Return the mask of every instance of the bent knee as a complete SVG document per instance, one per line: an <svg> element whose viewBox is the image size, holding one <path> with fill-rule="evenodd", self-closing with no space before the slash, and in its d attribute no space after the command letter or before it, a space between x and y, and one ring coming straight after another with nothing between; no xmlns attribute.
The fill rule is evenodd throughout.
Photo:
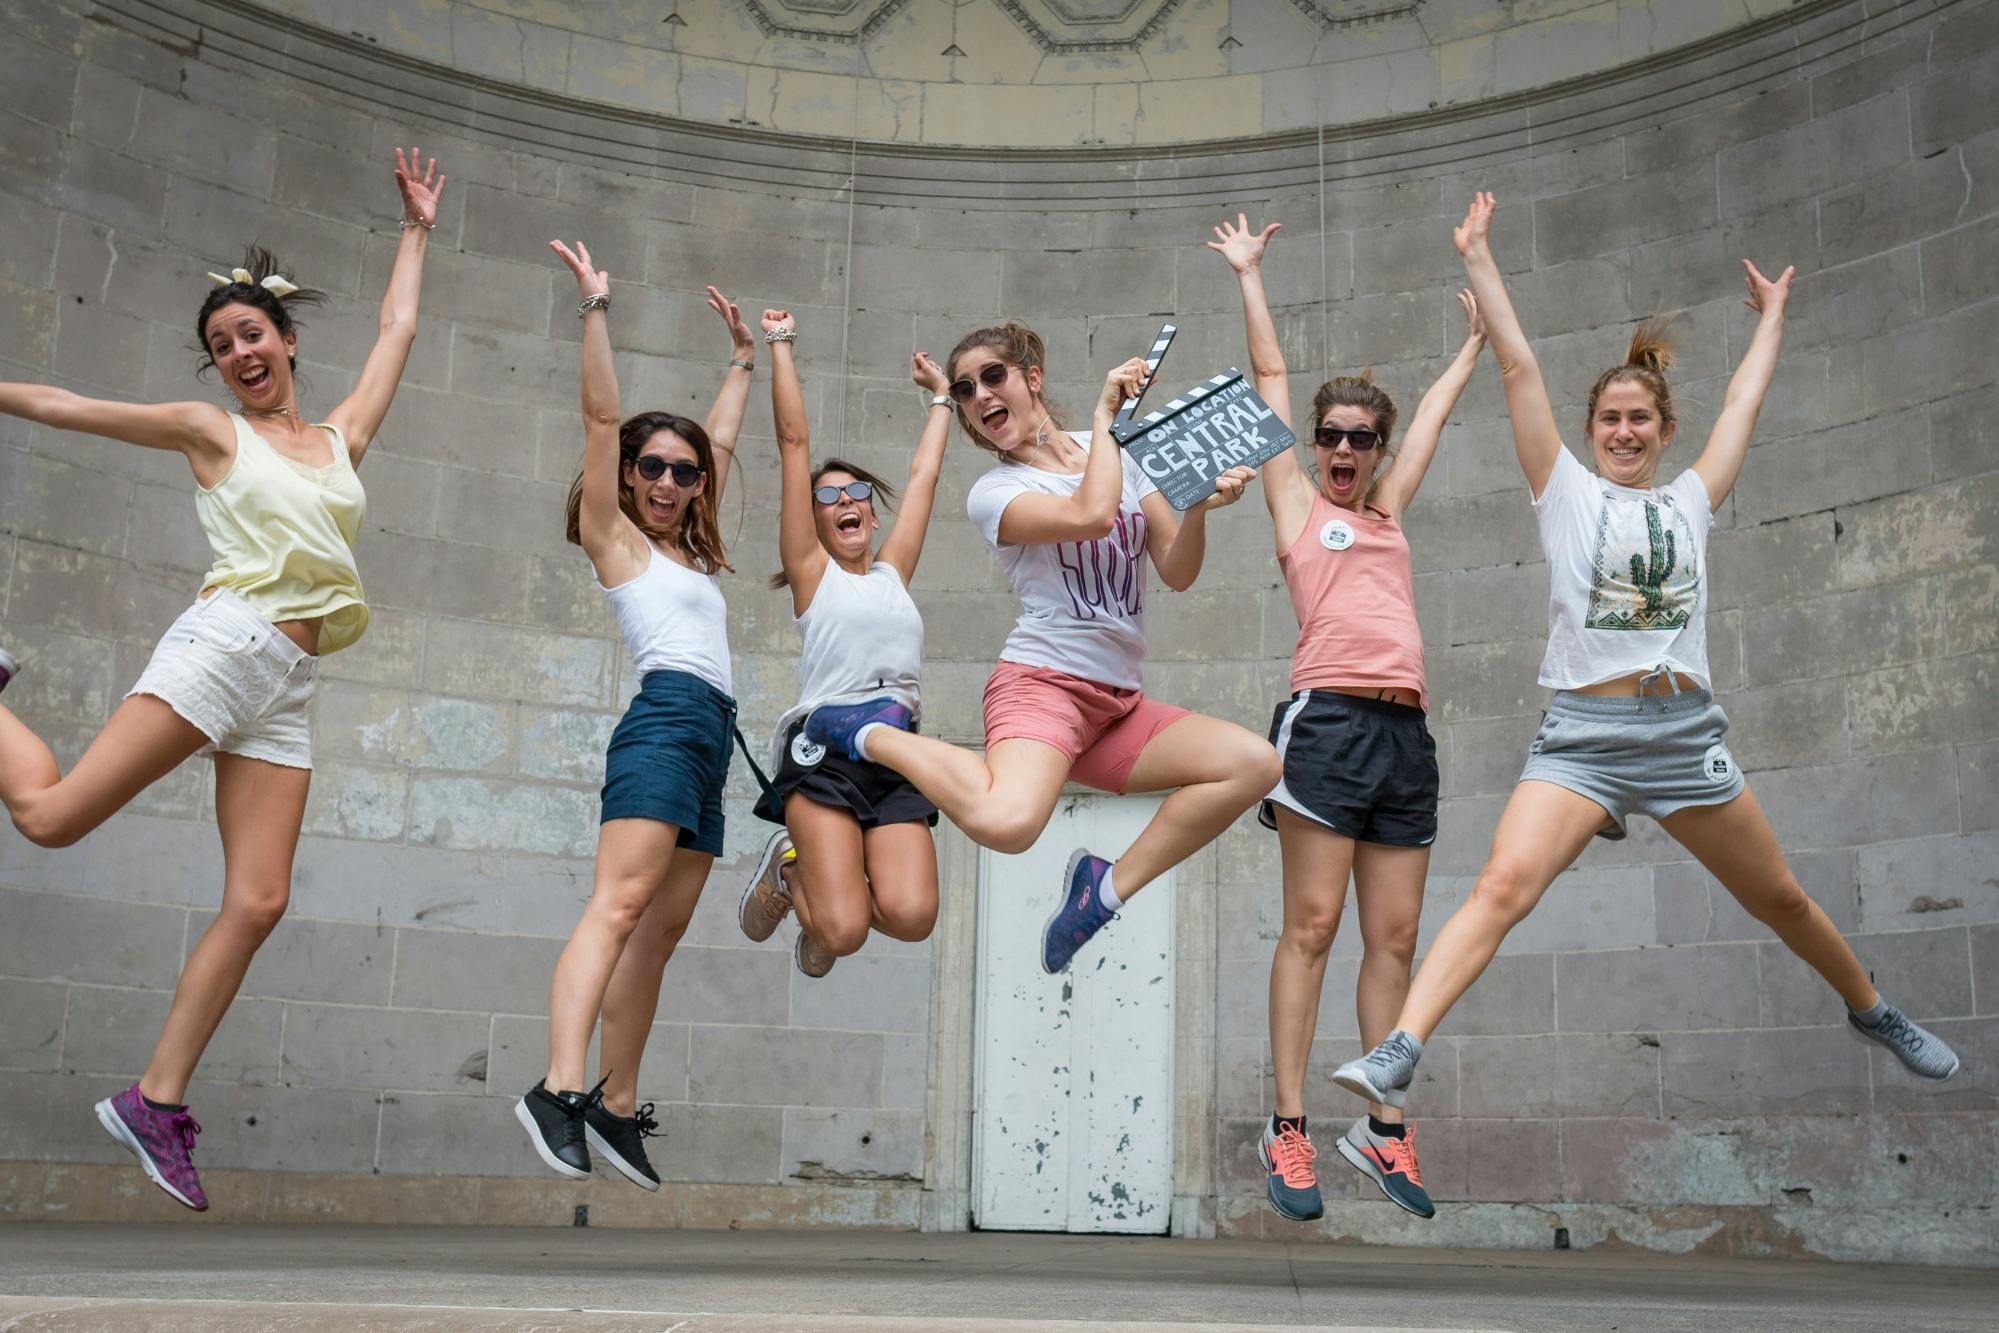
<svg viewBox="0 0 1999 1333"><path fill-rule="evenodd" d="M268 935L282 919L289 906L289 884L278 884L269 886L246 888L231 886L226 890L220 915L227 918L238 928L261 937Z"/></svg>
<svg viewBox="0 0 1999 1333"><path fill-rule="evenodd" d="M846 957L858 952L866 942L871 924L866 918L839 917L829 920L820 915L814 917L812 935L822 948L837 956Z"/></svg>
<svg viewBox="0 0 1999 1333"><path fill-rule="evenodd" d="M1364 962L1368 958L1382 959L1406 969L1413 960L1418 931L1414 921L1363 931Z"/></svg>
<svg viewBox="0 0 1999 1333"><path fill-rule="evenodd" d="M912 905L904 906L893 906L877 903L877 929L894 939L905 942L916 942L928 938L935 924L937 909L934 901L926 907Z"/></svg>
<svg viewBox="0 0 1999 1333"><path fill-rule="evenodd" d="M586 915L593 917L603 926L612 931L620 938L628 938L636 929L650 901L653 885L636 881L616 881L598 884L586 909Z"/></svg>
<svg viewBox="0 0 1999 1333"><path fill-rule="evenodd" d="M1035 810L1020 808L1001 808L981 817L978 828L967 830L978 842L990 849L1005 854L1022 854L1033 846L1047 822L1047 815Z"/></svg>
<svg viewBox="0 0 1999 1333"><path fill-rule="evenodd" d="M1471 899L1473 903L1514 922L1524 919L1532 910L1546 886L1538 882L1532 871L1523 865L1507 861L1492 861L1482 871L1472 890Z"/></svg>
<svg viewBox="0 0 1999 1333"><path fill-rule="evenodd" d="M1285 922L1280 937L1281 943L1316 959L1328 955L1342 918L1338 912L1323 914L1313 914L1302 919Z"/></svg>
<svg viewBox="0 0 1999 1333"><path fill-rule="evenodd" d="M1742 904L1760 922L1775 926L1802 920L1810 915L1814 903L1796 879L1788 875L1772 891Z"/></svg>

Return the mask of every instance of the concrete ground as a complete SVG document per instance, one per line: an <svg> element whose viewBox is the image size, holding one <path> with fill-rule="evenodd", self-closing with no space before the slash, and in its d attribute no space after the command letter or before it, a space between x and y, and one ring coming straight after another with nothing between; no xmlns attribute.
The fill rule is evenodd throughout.
<svg viewBox="0 0 1999 1333"><path fill-rule="evenodd" d="M1916 1330L1990 1329L1999 1300L1999 1271L1665 1257L1631 1252L1546 1253L1393 1250L1313 1244L1044 1236L448 1228L17 1224L0 1226L0 1329L343 1329L669 1329L679 1333L738 1333L742 1330L863 1330L1008 1333L1087 1326L1123 1330L1258 1328L1492 1330Z"/></svg>

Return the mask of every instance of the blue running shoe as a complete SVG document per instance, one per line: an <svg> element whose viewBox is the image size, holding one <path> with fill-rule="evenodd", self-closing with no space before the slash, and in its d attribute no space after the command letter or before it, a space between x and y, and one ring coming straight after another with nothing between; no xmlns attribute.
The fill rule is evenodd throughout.
<svg viewBox="0 0 1999 1333"><path fill-rule="evenodd" d="M1099 886L1103 878L1111 869L1112 864L1079 848L1070 858L1064 880L1064 895L1045 925L1042 954L1043 971L1053 975L1067 970L1075 953L1116 915L1101 905Z"/></svg>
<svg viewBox="0 0 1999 1333"><path fill-rule="evenodd" d="M1306 1132L1296 1122L1284 1121L1281 1133L1267 1120L1258 1147L1259 1159L1267 1173L1267 1196L1274 1210L1288 1219L1300 1221L1314 1220L1323 1216L1323 1205L1314 1167L1315 1148Z"/></svg>
<svg viewBox="0 0 1999 1333"><path fill-rule="evenodd" d="M907 707L887 697L879 697L858 703L845 705L825 705L814 710L807 716L804 731L811 740L828 748L840 748L855 762L866 760L855 744L856 733L871 723L879 723L907 731L913 715Z"/></svg>

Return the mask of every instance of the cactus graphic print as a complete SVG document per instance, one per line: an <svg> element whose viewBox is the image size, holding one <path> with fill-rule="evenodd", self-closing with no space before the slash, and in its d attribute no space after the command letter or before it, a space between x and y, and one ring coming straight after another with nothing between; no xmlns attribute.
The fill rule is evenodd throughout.
<svg viewBox="0 0 1999 1333"><path fill-rule="evenodd" d="M1694 611L1700 576L1699 559L1691 527L1672 496L1663 494L1658 500L1608 497L1598 512L1589 601L1584 622L1586 628L1614 630L1672 630L1686 627Z"/></svg>

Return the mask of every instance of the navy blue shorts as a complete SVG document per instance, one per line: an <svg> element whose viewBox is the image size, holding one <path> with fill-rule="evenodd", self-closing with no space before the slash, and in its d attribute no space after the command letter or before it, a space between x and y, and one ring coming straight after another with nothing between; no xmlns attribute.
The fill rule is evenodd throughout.
<svg viewBox="0 0 1999 1333"><path fill-rule="evenodd" d="M697 676L679 671L655 671L643 676L640 689L612 734L607 753L601 820L644 818L678 826L677 846L719 856L724 846L723 793L730 761L736 709L734 700Z"/></svg>
<svg viewBox="0 0 1999 1333"><path fill-rule="evenodd" d="M1258 818L1268 827L1276 828L1275 807L1282 806L1341 835L1360 841L1390 846L1425 847L1435 842L1441 782L1433 743L1422 710L1402 704L1306 688L1276 708L1270 738L1282 761L1282 779L1264 802Z"/></svg>

